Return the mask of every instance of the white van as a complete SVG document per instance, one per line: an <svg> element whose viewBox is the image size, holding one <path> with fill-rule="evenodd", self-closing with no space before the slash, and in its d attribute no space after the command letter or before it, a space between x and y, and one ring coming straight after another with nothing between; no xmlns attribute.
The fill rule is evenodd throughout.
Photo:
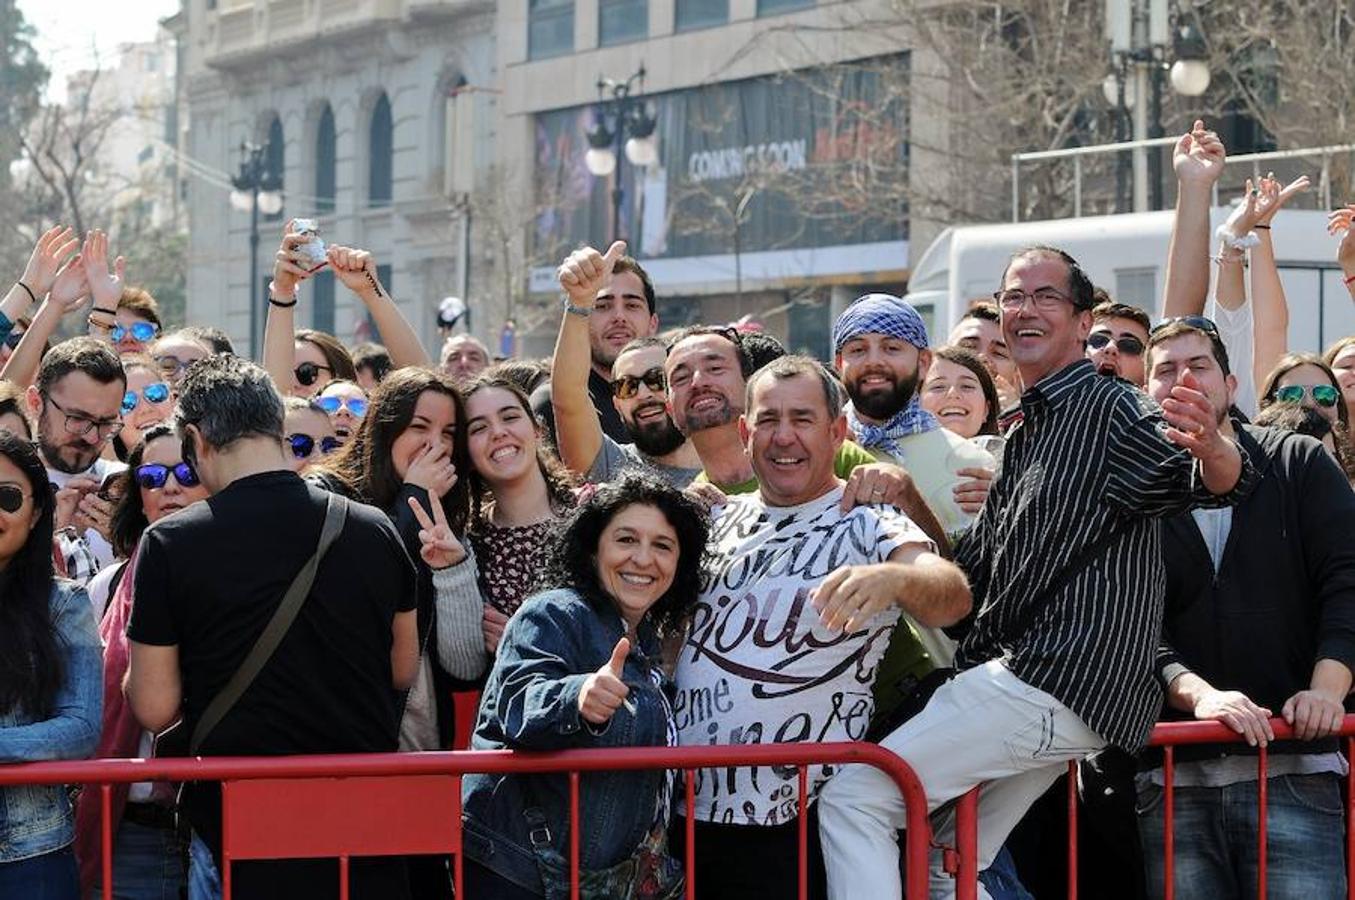
<svg viewBox="0 0 1355 900"><path fill-rule="evenodd" d="M941 233L912 269L907 298L925 317L942 341L973 299L992 297L1011 252L1033 243L1061 247L1079 261L1095 284L1105 288L1115 300L1141 306L1155 318L1159 315L1173 211L990 225L954 226ZM1355 334L1355 306L1344 286L1335 255L1338 239L1326 234L1326 212L1282 209L1273 223L1277 259L1290 310L1290 350L1319 352L1340 336ZM1230 208L1222 207L1211 210L1211 229L1215 229L1229 216ZM1211 238L1211 252L1217 252L1217 241Z"/></svg>

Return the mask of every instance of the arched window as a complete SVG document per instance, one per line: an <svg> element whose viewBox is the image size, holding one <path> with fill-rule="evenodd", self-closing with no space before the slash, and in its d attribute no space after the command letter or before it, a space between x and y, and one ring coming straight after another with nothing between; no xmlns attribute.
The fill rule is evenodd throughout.
<svg viewBox="0 0 1355 900"><path fill-rule="evenodd" d="M271 179L278 191L284 191L285 161L285 144L283 127L280 118L275 115L269 125L267 133L266 158L267 170L267 178ZM271 219L280 219L283 214L280 210L277 214L265 217Z"/></svg>
<svg viewBox="0 0 1355 900"><path fill-rule="evenodd" d="M317 127L315 153L316 168L315 173L315 189L317 212L322 214L333 212L335 208L336 188L336 132L332 109L327 103L320 116Z"/></svg>
<svg viewBox="0 0 1355 900"><path fill-rule="evenodd" d="M377 99L372 112L369 130L369 154L368 201L370 206L385 206L391 202L393 183L393 121L389 102L384 92Z"/></svg>

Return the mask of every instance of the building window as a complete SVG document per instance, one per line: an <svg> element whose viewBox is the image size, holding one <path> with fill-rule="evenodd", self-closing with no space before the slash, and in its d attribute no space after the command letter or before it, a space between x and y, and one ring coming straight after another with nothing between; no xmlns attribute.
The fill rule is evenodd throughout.
<svg viewBox="0 0 1355 900"><path fill-rule="evenodd" d="M1144 309L1152 309L1157 301L1156 276L1158 271L1154 268L1128 268L1115 270L1116 289L1114 297L1117 302L1138 306Z"/></svg>
<svg viewBox="0 0 1355 900"><path fill-rule="evenodd" d="M335 209L336 187L336 132L332 109L327 103L321 114L317 128L315 153L316 164L315 187L317 214L332 213Z"/></svg>
<svg viewBox="0 0 1355 900"><path fill-rule="evenodd" d="M391 108L384 91L378 98L373 108L369 130L369 163L368 200L370 206L386 206L391 202L393 185L393 125Z"/></svg>
<svg viewBox="0 0 1355 900"><path fill-rule="evenodd" d="M335 334L335 277L332 270L327 267L313 277L314 290L311 303L312 307L312 329L330 334Z"/></svg>
<svg viewBox="0 0 1355 900"><path fill-rule="evenodd" d="M529 0L529 17L528 54L530 59L540 59L572 53L574 41L574 0Z"/></svg>
<svg viewBox="0 0 1355 900"><path fill-rule="evenodd" d="M648 35L648 0L599 0L598 8L599 30L599 45L606 46L619 44L645 39Z"/></svg>
<svg viewBox="0 0 1355 900"><path fill-rule="evenodd" d="M689 30L728 23L729 14L729 0L676 0L675 27L677 31Z"/></svg>
<svg viewBox="0 0 1355 900"><path fill-rule="evenodd" d="M757 13L758 17L773 15L794 10L808 8L815 5L815 0L757 0Z"/></svg>
<svg viewBox="0 0 1355 900"><path fill-rule="evenodd" d="M272 120L268 129L266 151L266 163L268 175L275 179L276 188L279 192L284 190L285 162L285 144L283 127L280 118L276 116ZM281 218L283 214L280 210L277 214L264 217L274 221Z"/></svg>

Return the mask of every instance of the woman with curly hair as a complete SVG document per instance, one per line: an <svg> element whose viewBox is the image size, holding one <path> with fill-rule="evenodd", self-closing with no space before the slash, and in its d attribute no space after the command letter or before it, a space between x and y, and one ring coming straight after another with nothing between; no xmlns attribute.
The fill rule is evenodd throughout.
<svg viewBox="0 0 1355 900"><path fill-rule="evenodd" d="M547 552L565 517L575 504L572 475L545 449L541 429L526 394L495 367L465 385L466 437L470 465L471 519L469 534L477 559L486 602L483 627L486 650L495 652L508 618L534 589L547 560Z"/></svg>
<svg viewBox="0 0 1355 900"><path fill-rule="evenodd" d="M696 601L709 526L704 509L694 500L651 476L632 474L601 487L579 505L554 544L543 582L555 588L527 599L507 625L482 699L472 748L546 750L569 748L676 745L676 726L670 698L673 685L660 666L660 640L680 630ZM570 787L564 774L466 775L463 784L467 895L515 898L568 896ZM591 896L639 896L635 882L647 880L645 896L676 897L683 881L679 865L667 855L666 827L671 813L672 779L664 770L591 772L580 777L580 863L584 887Z"/></svg>

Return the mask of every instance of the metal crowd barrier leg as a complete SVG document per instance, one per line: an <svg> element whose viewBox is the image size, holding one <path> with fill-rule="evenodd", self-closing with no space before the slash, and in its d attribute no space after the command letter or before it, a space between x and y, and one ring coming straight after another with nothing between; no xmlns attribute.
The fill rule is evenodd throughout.
<svg viewBox="0 0 1355 900"><path fill-rule="evenodd" d="M808 787L807 766L801 765L798 769L799 792L798 801L798 894L799 900L808 900L808 821L807 816L808 794Z"/></svg>
<svg viewBox="0 0 1355 900"><path fill-rule="evenodd" d="M1078 760L1068 762L1067 774L1067 803L1069 830L1069 842L1067 864L1067 900L1077 900L1078 884Z"/></svg>
<svg viewBox="0 0 1355 900"><path fill-rule="evenodd" d="M100 785L101 817L102 883L102 892L103 900L112 900L113 894L113 869L112 810L111 799L112 785L104 782Z"/></svg>
<svg viewBox="0 0 1355 900"><path fill-rule="evenodd" d="M1164 752L1164 900L1174 900L1174 746L1165 746Z"/></svg>
<svg viewBox="0 0 1355 900"><path fill-rule="evenodd" d="M580 778L579 771L569 771L570 803L570 892L571 900L579 900L579 877L580 873L579 850L579 843L578 839L580 818L579 809L579 784Z"/></svg>
<svg viewBox="0 0 1355 900"><path fill-rule="evenodd" d="M1258 900L1266 900L1267 893L1268 793L1268 752L1265 746L1259 748L1258 761L1258 852L1257 865L1258 879L1257 894Z"/></svg>
<svg viewBox="0 0 1355 900"><path fill-rule="evenodd" d="M685 845L684 849L685 863L685 880L686 900L695 900L695 875L694 848L695 838L694 834L695 826L695 770L688 769L684 771L686 808L686 814L684 823L685 833Z"/></svg>
<svg viewBox="0 0 1355 900"><path fill-rule="evenodd" d="M978 871L977 856L978 837L977 830L977 817L979 789L975 787L958 799L955 811L955 851L958 857L958 864L955 871L957 900L976 900Z"/></svg>

